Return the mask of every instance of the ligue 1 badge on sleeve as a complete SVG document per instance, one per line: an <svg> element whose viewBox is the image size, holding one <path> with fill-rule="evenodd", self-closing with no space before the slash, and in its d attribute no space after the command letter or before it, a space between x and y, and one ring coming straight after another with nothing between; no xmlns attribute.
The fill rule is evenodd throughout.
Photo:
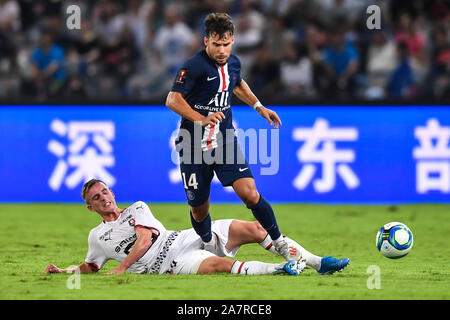
<svg viewBox="0 0 450 320"><path fill-rule="evenodd" d="M176 78L176 84L179 85L183 86L185 82L187 70L185 69L181 69L178 73L177 77Z"/></svg>

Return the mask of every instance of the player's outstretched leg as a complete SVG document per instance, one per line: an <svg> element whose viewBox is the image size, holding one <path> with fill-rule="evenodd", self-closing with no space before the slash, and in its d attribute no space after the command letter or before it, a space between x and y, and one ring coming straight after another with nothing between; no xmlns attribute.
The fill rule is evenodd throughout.
<svg viewBox="0 0 450 320"><path fill-rule="evenodd" d="M286 236L283 236L288 244L291 257L296 257L293 259L301 259L305 261L306 265L316 270L320 274L331 274L337 271L341 271L349 264L350 260L347 258L341 259L337 259L330 256L321 257L313 254L307 250L295 241L291 239ZM274 250L269 237L266 237L260 244L264 248L269 251L275 254L280 254L275 250Z"/></svg>
<svg viewBox="0 0 450 320"><path fill-rule="evenodd" d="M274 247L272 240L267 232L258 221L248 222L250 221L233 220L229 227L228 240L226 247L231 251L235 248L245 244L253 243L257 243L265 249L275 254L282 256ZM286 236L282 236L284 240L288 245L289 255L286 259L287 261L292 260L298 261L302 258L304 258L307 265L319 271L322 258L311 253L305 249L295 241Z"/></svg>
<svg viewBox="0 0 450 320"><path fill-rule="evenodd" d="M275 254L280 255L274 248L272 241L266 230L262 227L258 221L248 222L250 221L233 220L229 227L226 247L230 252L244 244L257 243L265 249ZM336 271L340 271L349 264L349 259L336 259L332 257L321 257L313 254L304 248L295 241L286 236L283 236L285 241L289 244L290 255L295 258L290 260L301 261L321 274L331 274Z"/></svg>
<svg viewBox="0 0 450 320"><path fill-rule="evenodd" d="M207 274L223 272L228 272L232 274L259 275L274 275L278 274L299 275L306 267L305 261L289 261L278 264L267 263L263 262L255 261L242 262L221 257L209 257L202 262L197 272L199 274Z"/></svg>
<svg viewBox="0 0 450 320"><path fill-rule="evenodd" d="M277 255L281 254L274 248L272 240L267 232L258 221L248 222L250 221L233 220L229 227L228 238L226 248L231 251L244 244L257 243L265 249ZM284 235L283 238L289 246L289 257L288 261L291 260L298 261L303 258L306 264L306 265L318 271L321 269L321 263L323 258L313 254L307 250L295 241ZM329 264L328 259L325 259L325 267Z"/></svg>
<svg viewBox="0 0 450 320"><path fill-rule="evenodd" d="M286 236L282 236L288 245L289 249L289 257L285 260L298 260L303 259L308 267L315 269L319 274L332 274L337 271L341 271L350 263L350 259L346 258L342 259L337 259L329 256L323 257L318 256L308 251L295 241L290 238ZM269 235L267 233L263 240L258 242L260 246L269 251L278 255L282 255L276 250L275 250ZM253 230L261 230L263 227L253 226ZM261 232L259 232L259 240L261 237ZM255 220L254 224L259 224ZM251 233L256 234L256 232L254 231Z"/></svg>

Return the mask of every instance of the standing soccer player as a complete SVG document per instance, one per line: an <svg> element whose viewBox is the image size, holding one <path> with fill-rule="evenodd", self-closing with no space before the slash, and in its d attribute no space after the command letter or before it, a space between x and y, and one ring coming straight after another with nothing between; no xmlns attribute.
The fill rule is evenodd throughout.
<svg viewBox="0 0 450 320"><path fill-rule="evenodd" d="M205 20L205 32L204 43L206 48L187 60L179 71L166 101L166 106L183 117L177 142L180 155L180 168L189 205L192 225L205 244L205 249L212 251L215 246L216 239L211 230L210 203L209 197L211 182L215 173L223 186L232 186L236 193L271 237L275 250L286 259L298 260L302 254L290 249L289 239L281 235L272 207L258 192L249 166L239 147L236 136L229 131L235 132L232 123L231 99L233 93L242 101L252 107L277 130L281 124L281 120L275 112L264 107L240 75L241 64L239 58L231 53L234 40L234 26L231 17L224 13L210 13ZM215 158L213 163L204 160ZM200 152L200 162L197 156ZM229 162L231 154L233 159Z"/></svg>

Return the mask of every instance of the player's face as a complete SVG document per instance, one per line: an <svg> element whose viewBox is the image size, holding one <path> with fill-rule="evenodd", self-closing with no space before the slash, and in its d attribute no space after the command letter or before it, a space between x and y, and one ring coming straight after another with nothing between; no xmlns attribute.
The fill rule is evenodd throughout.
<svg viewBox="0 0 450 320"><path fill-rule="evenodd" d="M226 63L231 53L232 47L234 43L234 36L227 32L221 39L219 35L214 34L204 38L204 43L206 47L206 51L209 57L214 60L221 65Z"/></svg>
<svg viewBox="0 0 450 320"><path fill-rule="evenodd" d="M106 214L115 212L117 208L117 205L115 201L114 195L112 191L108 189L108 187L101 183L97 183L91 187L86 196L88 202L88 206L87 206L89 210L94 211L100 214Z"/></svg>

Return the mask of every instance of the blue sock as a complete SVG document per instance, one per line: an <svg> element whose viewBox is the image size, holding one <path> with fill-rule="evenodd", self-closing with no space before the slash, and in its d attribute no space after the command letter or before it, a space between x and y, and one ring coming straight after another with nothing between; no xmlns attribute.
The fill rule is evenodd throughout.
<svg viewBox="0 0 450 320"><path fill-rule="evenodd" d="M209 212L206 218L200 222L198 222L192 217L192 213L190 213L191 221L191 223L193 227L197 234L201 237L202 241L206 243L207 242L211 241L212 237L211 224L211 218L209 214Z"/></svg>
<svg viewBox="0 0 450 320"><path fill-rule="evenodd" d="M281 236L275 216L274 212L270 204L260 195L260 199L256 205L251 207L247 206L252 212L254 216L257 220L268 233L272 240L276 240Z"/></svg>

